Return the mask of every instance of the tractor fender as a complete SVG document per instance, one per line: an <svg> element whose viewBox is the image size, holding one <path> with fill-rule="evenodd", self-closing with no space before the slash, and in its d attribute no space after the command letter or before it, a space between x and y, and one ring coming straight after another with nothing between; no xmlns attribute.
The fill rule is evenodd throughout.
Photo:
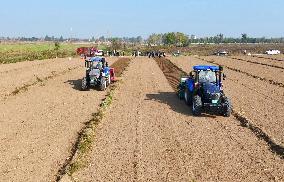
<svg viewBox="0 0 284 182"><path fill-rule="evenodd" d="M195 84L193 79L188 79L186 82L187 89L191 92L194 92L194 84Z"/></svg>

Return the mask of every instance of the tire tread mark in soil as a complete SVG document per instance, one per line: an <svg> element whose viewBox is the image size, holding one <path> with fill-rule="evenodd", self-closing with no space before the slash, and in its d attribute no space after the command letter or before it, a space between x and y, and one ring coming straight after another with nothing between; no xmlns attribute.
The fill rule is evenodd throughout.
<svg viewBox="0 0 284 182"><path fill-rule="evenodd" d="M266 82L270 84L275 85L281 87L283 87L284 89L284 84L280 82L275 81L270 79L265 79L267 78L257 76L246 72L238 69L234 68L219 64L216 62L211 60L207 60L203 58L197 57L195 57L201 60L209 63L214 64L225 67L226 68L233 71L241 73L253 78Z"/></svg>
<svg viewBox="0 0 284 182"><path fill-rule="evenodd" d="M284 159L284 147L275 143L262 129L255 125L250 120L243 116L238 112L233 109L233 115L236 119L236 120L240 122L241 126L244 127L248 128L257 138L266 142L269 147L271 152L277 155L282 159ZM171 77L175 76L175 83L171 85L175 91L176 90L177 90L176 84L179 83L179 76L181 73L186 74L186 73L169 60L164 58L155 58L155 60L165 75L168 80L169 71L173 71L170 73Z"/></svg>
<svg viewBox="0 0 284 182"><path fill-rule="evenodd" d="M261 65L275 68L284 69L284 67L273 65L259 62L247 60L241 58L233 57L228 57L228 58L241 61L251 63L253 64L257 64Z"/></svg>

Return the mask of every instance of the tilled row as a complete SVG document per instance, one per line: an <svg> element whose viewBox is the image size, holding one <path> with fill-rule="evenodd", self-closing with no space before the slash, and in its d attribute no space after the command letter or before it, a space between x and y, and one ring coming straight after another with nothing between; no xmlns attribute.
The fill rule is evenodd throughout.
<svg viewBox="0 0 284 182"><path fill-rule="evenodd" d="M90 163L87 167L73 175L74 181L198 181L260 181L283 180L283 164L280 158L268 151L265 142L259 140L247 129L239 126L233 118L215 117L192 117L188 108L183 102L179 100L157 63L152 59L138 57L131 63L124 76L125 76L114 96L115 101L110 108L96 130L96 135L92 150L88 159Z"/></svg>
<svg viewBox="0 0 284 182"><path fill-rule="evenodd" d="M284 67L275 65L273 65L261 62L253 61L244 59L237 57L228 57L232 59L241 61L251 63L260 65L267 66L275 68L284 69Z"/></svg>
<svg viewBox="0 0 284 182"><path fill-rule="evenodd" d="M56 73L57 72L52 72L51 75L42 78L36 77L36 81L35 81L31 83L27 83L22 86L18 87L17 87L10 93L6 95L4 99L8 99L9 97L14 96L20 93L22 93L28 91L29 88L43 82L48 80L53 79L56 77L61 76L68 73L73 70L80 68L82 68L82 66L78 66L73 68L67 68L69 69Z"/></svg>
<svg viewBox="0 0 284 182"><path fill-rule="evenodd" d="M220 64L217 62L212 60L204 59L206 58L196 57L199 59L203 61L221 66L222 66L233 71L241 73L246 75L247 76L254 77L252 78L258 79L271 84L284 88L284 84L281 82L276 81L271 79L266 79L268 78L258 76L247 72L236 68L221 64Z"/></svg>
<svg viewBox="0 0 284 182"><path fill-rule="evenodd" d="M95 130L97 126L103 118L106 110L110 105L112 101L113 93L116 89L118 82L112 84L107 91L106 97L101 101L100 106L95 113L92 114L93 118L90 121L86 122L84 128L80 131L76 141L73 146L70 155L62 166L59 170L57 176L57 181L64 180L68 178L72 178L72 174L77 171L80 170L87 165L88 161L85 159L91 147L95 134ZM131 59L127 58L120 58L110 66L114 68L116 77L120 77L127 68L131 61Z"/></svg>
<svg viewBox="0 0 284 182"><path fill-rule="evenodd" d="M74 59L71 62L67 60L61 63L46 64L41 66L40 70L47 70L36 84L28 87L26 91L11 97L0 104L1 115L0 113L1 130L0 137L1 145L5 146L0 149L0 181L54 181L58 170L63 164L65 160L69 156L72 149L72 143L76 140L77 134L84 125L85 122L91 119L93 112L98 108L105 96L106 92L100 92L94 91L84 92L80 91L81 85L81 80L85 73L82 60ZM32 71L37 72L39 70L34 70L32 65L32 67L18 74L18 77L11 77L11 81L23 77L28 81L35 76ZM60 65L55 74L51 72ZM111 59L109 63L112 64L117 59ZM42 79L45 84L39 84Z"/></svg>
<svg viewBox="0 0 284 182"><path fill-rule="evenodd" d="M240 122L241 126L245 127L249 129L260 139L261 139L267 143L270 148L271 151L279 156L284 159L284 147L275 143L268 134L267 134L260 128L254 124L254 122L249 119L241 114L241 112L234 109L233 110L233 116ZM164 58L156 58L155 60L165 75L169 82L172 87L176 90L176 85L179 84L180 80L180 75L186 75L186 72L185 72L174 64L169 60Z"/></svg>
<svg viewBox="0 0 284 182"><path fill-rule="evenodd" d="M284 61L283 59L280 59L271 57L257 56L253 55L253 57L264 59L268 59L276 61L282 61L280 62Z"/></svg>

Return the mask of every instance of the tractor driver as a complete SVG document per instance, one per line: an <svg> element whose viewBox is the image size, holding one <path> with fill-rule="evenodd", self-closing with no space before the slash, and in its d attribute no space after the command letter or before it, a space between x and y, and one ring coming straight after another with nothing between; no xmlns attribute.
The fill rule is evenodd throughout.
<svg viewBox="0 0 284 182"><path fill-rule="evenodd" d="M209 71L200 71L199 76L199 78L200 82L204 82L215 83L216 81L216 77L215 72Z"/></svg>
<svg viewBox="0 0 284 182"><path fill-rule="evenodd" d="M95 65L95 69L103 70L102 69L103 65L101 61L100 61Z"/></svg>

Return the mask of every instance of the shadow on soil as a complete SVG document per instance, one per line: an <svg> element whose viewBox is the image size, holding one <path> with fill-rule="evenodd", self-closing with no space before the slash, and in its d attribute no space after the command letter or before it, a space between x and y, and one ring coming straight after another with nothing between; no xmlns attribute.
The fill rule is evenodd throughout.
<svg viewBox="0 0 284 182"><path fill-rule="evenodd" d="M82 91L81 90L82 79L79 79L75 80L69 80L64 83L68 83L73 86L72 88L76 90Z"/></svg>
<svg viewBox="0 0 284 182"><path fill-rule="evenodd" d="M172 92L160 92L157 94L147 94L147 99L145 100L153 100L158 102L161 103L169 105L172 110L181 114L189 116L193 116L192 111L191 110L191 106L186 105L184 101L179 99L176 93ZM205 113L198 117L206 117L215 118L217 117L217 116L207 113ZM194 116L195 117L197 117L198 116Z"/></svg>

